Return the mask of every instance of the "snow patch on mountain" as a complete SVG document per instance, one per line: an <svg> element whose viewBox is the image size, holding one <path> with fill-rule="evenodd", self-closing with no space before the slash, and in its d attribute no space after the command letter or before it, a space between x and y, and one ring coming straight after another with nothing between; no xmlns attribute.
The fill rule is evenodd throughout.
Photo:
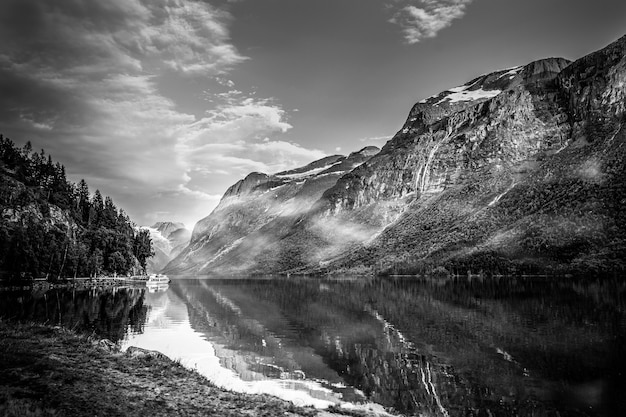
<svg viewBox="0 0 626 417"><path fill-rule="evenodd" d="M507 76L513 77L523 70L524 66L519 66L511 68L502 70L502 71L507 71L503 73L497 78L499 79L504 77Z"/></svg>
<svg viewBox="0 0 626 417"><path fill-rule="evenodd" d="M441 100L433 105L438 105L444 102L453 103L464 101L473 101L483 99L487 99L492 98L498 95L503 91L499 90L485 90L481 89L473 90L466 90L467 87L463 86L462 87L458 87L448 90L452 93L444 96Z"/></svg>
<svg viewBox="0 0 626 417"><path fill-rule="evenodd" d="M316 168L310 170L305 172L289 174L279 174L275 175L277 178L293 180L302 179L310 177L329 169L335 165L342 162L340 161L331 164Z"/></svg>

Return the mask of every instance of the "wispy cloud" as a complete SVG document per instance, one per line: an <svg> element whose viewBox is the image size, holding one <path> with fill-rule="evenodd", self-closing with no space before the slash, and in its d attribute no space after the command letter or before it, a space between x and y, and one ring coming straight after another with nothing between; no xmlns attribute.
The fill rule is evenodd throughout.
<svg viewBox="0 0 626 417"><path fill-rule="evenodd" d="M142 224L148 202L153 213L170 213L178 219L177 210L189 224L192 210L196 219L209 212L219 193L238 178L244 170L280 170L319 156L320 152L282 141L277 137L291 128L284 110L272 100L255 98L234 88L230 70L248 60L231 42L229 28L233 18L223 1L179 0L109 0L102 2L87 0L3 0L0 5L0 121L5 135L9 133L17 141L31 140L36 147L42 147L65 163L74 179L85 177L91 186L114 196ZM202 84L204 89L212 89L210 102L202 109L182 106L171 85ZM208 171L217 172L219 177L209 176ZM203 93L191 91L187 96Z"/></svg>
<svg viewBox="0 0 626 417"><path fill-rule="evenodd" d="M391 7L395 11L393 16L389 21L400 26L404 36L405 41L410 44L416 44L424 39L436 37L438 32L445 28L450 26L454 20L462 18L465 14L466 8L473 0L395 0Z"/></svg>
<svg viewBox="0 0 626 417"><path fill-rule="evenodd" d="M182 127L177 134L178 139L176 149L180 165L186 167L187 177L185 182L191 186L197 186L210 178L227 172L241 176L253 171L273 173L304 164L326 155L322 151L305 148L299 145L270 137L286 132L293 127L285 119L285 111L278 105L267 99L244 98L239 101L230 96L226 104L212 111L205 117L192 124Z"/></svg>
<svg viewBox="0 0 626 417"><path fill-rule="evenodd" d="M386 142L390 140L393 136L394 135L384 135L382 136L369 137L361 138L358 140L361 142L367 143L374 142L378 142L382 141Z"/></svg>

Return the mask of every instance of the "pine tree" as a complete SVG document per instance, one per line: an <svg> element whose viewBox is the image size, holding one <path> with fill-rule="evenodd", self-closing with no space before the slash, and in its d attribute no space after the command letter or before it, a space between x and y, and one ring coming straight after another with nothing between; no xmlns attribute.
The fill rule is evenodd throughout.
<svg viewBox="0 0 626 417"><path fill-rule="evenodd" d="M110 229L115 229L116 225L117 215L117 210L114 204L112 199L108 196L106 196L104 205L103 214L103 226Z"/></svg>
<svg viewBox="0 0 626 417"><path fill-rule="evenodd" d="M88 224L91 205L89 191L88 186L85 180L81 179L78 186L78 209L80 217L80 221L84 225Z"/></svg>
<svg viewBox="0 0 626 417"><path fill-rule="evenodd" d="M139 262L145 274L146 268L146 263L148 258L152 257L155 253L152 248L152 243L149 230L145 229L140 229L137 233L134 239L133 252L135 256Z"/></svg>
<svg viewBox="0 0 626 417"><path fill-rule="evenodd" d="M113 273L123 274L129 272L139 260L145 270L147 258L154 254L148 230L135 233L134 225L123 210L118 210L110 197L104 198L98 189L91 199L87 183L82 179L77 186L67 180L65 168L62 164L53 162L51 156L43 152L32 152L32 145L27 143L23 148L17 148L11 140L0 135L0 164L4 169L0 171L0 209L23 216L19 222L0 220L0 271L13 277L48 276L52 279ZM52 211L66 212L61 221L58 217L52 218Z"/></svg>
<svg viewBox="0 0 626 417"><path fill-rule="evenodd" d="M95 228L99 227L102 222L103 213L104 209L104 204L102 196L99 190L96 190L93 198L91 202L91 207L89 219L89 223L90 227Z"/></svg>

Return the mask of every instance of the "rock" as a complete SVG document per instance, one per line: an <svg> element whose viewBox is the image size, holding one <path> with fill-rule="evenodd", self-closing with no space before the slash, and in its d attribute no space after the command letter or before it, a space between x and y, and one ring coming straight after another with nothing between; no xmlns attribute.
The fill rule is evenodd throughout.
<svg viewBox="0 0 626 417"><path fill-rule="evenodd" d="M141 359L146 358L153 358L165 360L171 360L167 356L157 351L145 349L133 346L129 346L126 351L126 355L133 358L137 358Z"/></svg>
<svg viewBox="0 0 626 417"><path fill-rule="evenodd" d="M95 342L95 346L102 350L110 352L114 352L119 351L119 346L113 342L108 339L102 339Z"/></svg>

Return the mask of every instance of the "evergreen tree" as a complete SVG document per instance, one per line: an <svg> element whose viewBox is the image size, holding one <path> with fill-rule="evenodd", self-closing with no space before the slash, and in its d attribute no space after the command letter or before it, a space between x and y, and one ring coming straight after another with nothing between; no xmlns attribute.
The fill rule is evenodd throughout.
<svg viewBox="0 0 626 417"><path fill-rule="evenodd" d="M117 210L111 198L108 195L105 200L103 211L102 225L106 228L115 229L117 221Z"/></svg>
<svg viewBox="0 0 626 417"><path fill-rule="evenodd" d="M93 198L91 202L91 207L89 219L89 226L92 228L96 228L100 226L102 221L102 217L104 209L104 205L102 196L99 190L96 190Z"/></svg>
<svg viewBox="0 0 626 417"><path fill-rule="evenodd" d="M145 274L146 267L146 263L147 259L151 257L155 254L152 248L152 243L149 230L145 229L140 229L137 233L134 239L133 251L135 256L139 262Z"/></svg>
<svg viewBox="0 0 626 417"><path fill-rule="evenodd" d="M79 219L83 225L87 225L89 221L90 208L91 208L90 198L88 186L85 180L81 179L78 185L78 205Z"/></svg>
<svg viewBox="0 0 626 417"><path fill-rule="evenodd" d="M83 179L76 185L68 181L64 166L53 162L51 156L41 152L32 152L32 145L28 143L20 149L11 140L0 135L0 212L13 214L0 218L0 276L5 275L12 277L47 276L51 279L116 273L121 274L129 273L138 260L145 270L147 258L153 255L149 232L145 230L135 233L134 226L124 211L117 209L110 197L104 198L98 189L91 199L87 183ZM64 213L60 218L51 213Z"/></svg>

